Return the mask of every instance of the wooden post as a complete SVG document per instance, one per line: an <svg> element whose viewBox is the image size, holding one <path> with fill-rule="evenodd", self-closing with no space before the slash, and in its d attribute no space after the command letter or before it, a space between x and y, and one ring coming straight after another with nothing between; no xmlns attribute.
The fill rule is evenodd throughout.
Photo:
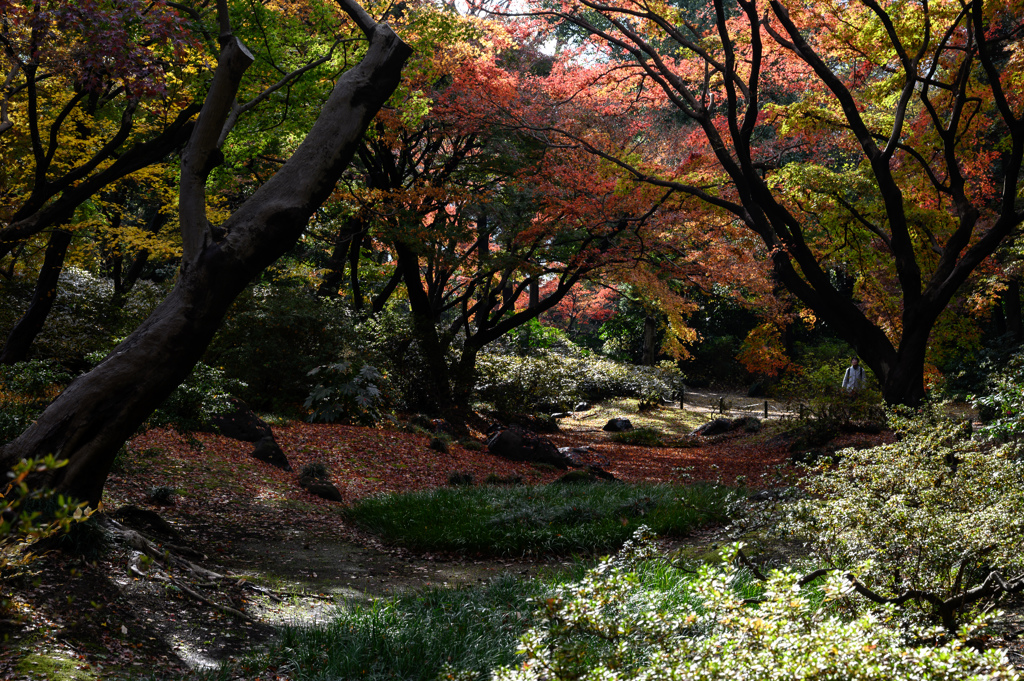
<svg viewBox="0 0 1024 681"><path fill-rule="evenodd" d="M769 405L768 401L766 400L765 399L764 406L764 419L766 420L768 419Z"/></svg>

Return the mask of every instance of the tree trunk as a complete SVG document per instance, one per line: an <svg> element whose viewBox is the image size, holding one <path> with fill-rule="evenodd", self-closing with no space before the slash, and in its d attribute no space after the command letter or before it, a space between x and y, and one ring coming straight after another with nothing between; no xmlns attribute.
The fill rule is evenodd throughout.
<svg viewBox="0 0 1024 681"><path fill-rule="evenodd" d="M168 298L94 370L74 381L23 434L0 450L0 462L5 468L22 458L54 454L70 463L39 482L96 505L117 450L186 376L203 353L232 301L249 281L291 247L301 235L310 216L325 201L350 160L365 129L399 82L401 69L411 51L385 24L377 24L352 0L338 1L370 39L364 60L340 77L309 134L289 160L214 233L205 216L205 177L241 78L253 58L237 39L222 35L224 46L205 103L182 160L180 208L184 254L178 282Z"/></svg>
<svg viewBox="0 0 1024 681"><path fill-rule="evenodd" d="M1019 280L1015 279L1010 279L1007 283L1007 288L1002 297L1006 307L1006 314L1007 328L1008 332L1012 333L1015 341L1019 343L1024 339L1024 326L1022 326L1021 307L1020 284Z"/></svg>
<svg viewBox="0 0 1024 681"><path fill-rule="evenodd" d="M656 342L657 323L655 318L648 314L644 318L642 359L642 365L649 366L653 366L656 356Z"/></svg>
<svg viewBox="0 0 1024 681"><path fill-rule="evenodd" d="M25 360L32 343L43 327L54 301L65 257L72 238L71 233L63 230L55 230L51 235L44 256L44 262L38 276L36 286L28 309L10 333L0 356L0 364L11 364Z"/></svg>

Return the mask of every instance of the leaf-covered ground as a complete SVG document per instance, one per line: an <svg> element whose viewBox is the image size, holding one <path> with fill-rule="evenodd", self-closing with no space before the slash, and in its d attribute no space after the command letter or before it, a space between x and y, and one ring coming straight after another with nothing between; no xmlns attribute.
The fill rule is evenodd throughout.
<svg viewBox="0 0 1024 681"><path fill-rule="evenodd" d="M343 505L312 496L297 485L297 473L306 463L323 462L347 503L368 495L443 486L452 472L469 472L479 481L490 475L521 476L528 485L552 482L562 471L507 461L456 444L445 454L429 449L429 437L395 430L293 423L273 430L295 471L286 472L250 457L253 445L206 433L182 434L168 428L148 431L131 440L110 477L104 501L106 510L165 546L182 547L195 562L226 576L219 583L204 581L170 566L157 565L169 578L207 598L206 603L167 582L141 577L127 567L138 556L121 544L82 556L54 555L3 585L3 596L13 599L9 617L0 622L0 679L104 679L132 670L163 671L173 678L189 666L209 664L241 654L273 634L272 623L322 617L336 598L361 598L424 586L481 581L505 571L527 574L539 567L533 562L416 555L382 544L350 527L342 515ZM690 448L645 448L614 443L594 425L608 414L597 408L562 422L569 430L549 437L561 446L589 446L583 462L599 465L623 481L719 480L731 484L742 474L751 486L770 486L772 473L787 460L787 452L769 428L755 435L732 436ZM647 415L685 430L710 417L668 407ZM154 488L173 488L173 504L159 506L151 502ZM169 523L164 527L147 525L150 510ZM251 620L235 618L213 603L245 612ZM625 404L604 408L611 412L629 407ZM624 414L647 426L636 414Z"/></svg>

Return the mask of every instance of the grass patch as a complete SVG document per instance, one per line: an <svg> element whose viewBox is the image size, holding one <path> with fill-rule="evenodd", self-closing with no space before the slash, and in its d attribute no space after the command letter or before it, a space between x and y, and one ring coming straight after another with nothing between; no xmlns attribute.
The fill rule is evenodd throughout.
<svg viewBox="0 0 1024 681"><path fill-rule="evenodd" d="M630 431L618 432L611 435L610 439L616 442L629 445L653 447L662 447L666 446L664 437L660 430L650 427L642 427Z"/></svg>
<svg viewBox="0 0 1024 681"><path fill-rule="evenodd" d="M352 603L329 622L308 627L286 627L269 651L215 671L197 674L193 677L207 681L262 677L265 672L287 671L287 678L297 681L340 679L434 681L447 667L472 673L474 678L487 679L494 668L515 664L519 637L537 621L533 599L543 599L553 592L554 581L522 580L506 574L482 586L455 588L436 587L392 599L380 599L367 604Z"/></svg>
<svg viewBox="0 0 1024 681"><path fill-rule="evenodd" d="M559 587L568 588L584 576L587 565L577 562L571 570L542 579L522 580L508 574L479 586L454 588L431 587L419 593L363 604L353 603L327 623L306 627L286 627L267 651L221 669L197 674L192 678L210 681L271 676L281 673L294 681L321 681L343 679L434 681L452 673L459 679L485 681L499 667L516 666L522 661L517 652L521 635L541 622L537 607L556 595ZM695 575L659 559L636 565L636 598L624 606L638 618L655 604L660 611L700 602L692 587ZM729 588L745 596L758 594L757 589L746 577L731 582ZM609 647L607 642L592 636L583 641L583 654L592 655Z"/></svg>
<svg viewBox="0 0 1024 681"><path fill-rule="evenodd" d="M364 529L388 542L419 551L445 551L484 555L593 554L614 551L643 523L660 536L685 536L698 527L724 522L731 489L711 484L677 485L636 485L592 484L578 485L457 487L379 496L360 500L346 514Z"/></svg>

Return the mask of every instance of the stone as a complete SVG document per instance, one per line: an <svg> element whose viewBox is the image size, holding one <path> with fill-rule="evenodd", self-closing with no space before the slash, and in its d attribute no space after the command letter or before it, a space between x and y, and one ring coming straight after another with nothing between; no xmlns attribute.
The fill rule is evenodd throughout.
<svg viewBox="0 0 1024 681"><path fill-rule="evenodd" d="M751 416L745 416L733 420L732 427L733 430L743 429L745 432L752 433L756 433L760 431L761 427L761 422L758 418Z"/></svg>
<svg viewBox="0 0 1024 681"><path fill-rule="evenodd" d="M329 501L342 502L343 498L339 490L331 482L307 477L299 478L299 485L308 492Z"/></svg>
<svg viewBox="0 0 1024 681"><path fill-rule="evenodd" d="M587 411L590 407L589 403L584 402L580 402L575 405L573 409L574 412Z"/></svg>
<svg viewBox="0 0 1024 681"><path fill-rule="evenodd" d="M266 437L273 437L272 428L250 409L246 403L234 397L230 398L232 409L226 413L212 416L211 421L221 434L232 439L250 442L257 442Z"/></svg>
<svg viewBox="0 0 1024 681"><path fill-rule="evenodd" d="M734 429L733 421L727 418L721 417L703 425L693 431L692 435L707 437L722 434L729 432Z"/></svg>
<svg viewBox="0 0 1024 681"><path fill-rule="evenodd" d="M488 449L491 454L510 460L553 465L558 468L565 469L573 464L572 460L564 454L547 438L541 437L515 426L496 432L488 439Z"/></svg>
<svg viewBox="0 0 1024 681"><path fill-rule="evenodd" d="M633 425L628 418L621 417L617 417L608 421L603 428L603 431L610 432L621 432L630 431L634 429Z"/></svg>
<svg viewBox="0 0 1024 681"><path fill-rule="evenodd" d="M266 436L259 440L251 454L254 458L279 468L286 471L292 471L292 468L285 454L281 448L276 442L272 436Z"/></svg>

